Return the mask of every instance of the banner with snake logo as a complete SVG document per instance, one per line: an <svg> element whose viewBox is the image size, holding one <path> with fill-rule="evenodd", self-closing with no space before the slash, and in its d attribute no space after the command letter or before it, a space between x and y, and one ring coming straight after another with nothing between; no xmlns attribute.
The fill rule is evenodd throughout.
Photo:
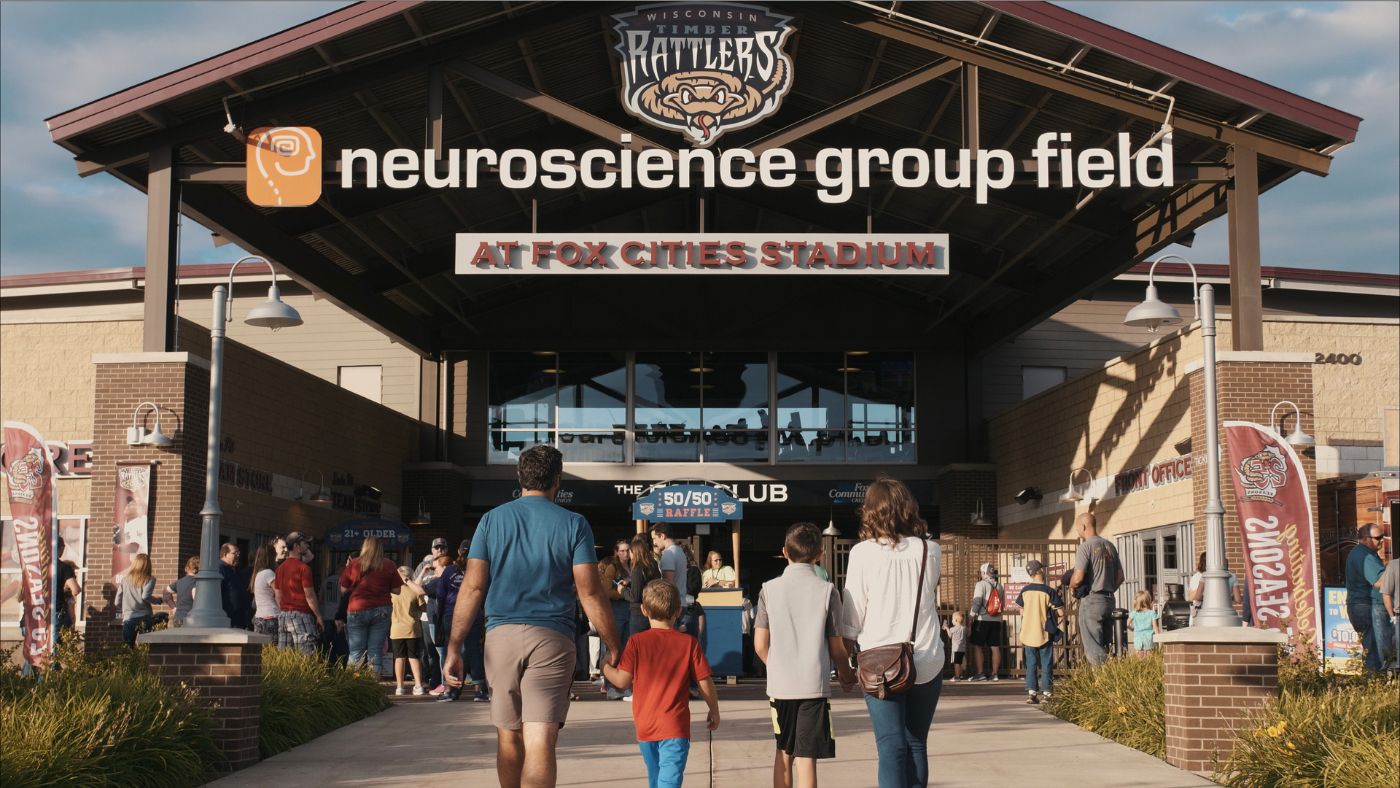
<svg viewBox="0 0 1400 788"><path fill-rule="evenodd" d="M649 124L683 134L695 147L711 146L723 133L748 127L775 113L793 83L792 61L782 49L794 29L789 23L792 18L772 13L764 7L734 3L656 4L615 16L621 62L621 99L627 112Z"/></svg>

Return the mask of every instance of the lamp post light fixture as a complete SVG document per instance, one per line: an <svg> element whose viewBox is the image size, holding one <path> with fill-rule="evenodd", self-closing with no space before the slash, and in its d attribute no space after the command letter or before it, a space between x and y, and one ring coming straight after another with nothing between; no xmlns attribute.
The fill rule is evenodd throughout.
<svg viewBox="0 0 1400 788"><path fill-rule="evenodd" d="M411 526L418 527L427 526L431 524L431 513L426 509L424 497L420 495L418 498L417 515L407 523Z"/></svg>
<svg viewBox="0 0 1400 788"><path fill-rule="evenodd" d="M173 445L173 441L162 432L160 424L161 409L158 404L147 401L139 404L133 413L131 425L128 430L127 435L128 444L132 446L145 445L161 448L167 448ZM148 407L155 412L155 425L153 431L147 433L143 427L137 424L144 409Z"/></svg>
<svg viewBox="0 0 1400 788"><path fill-rule="evenodd" d="M324 474L318 471L319 482L317 491L309 499L310 503L326 505L333 503L333 497L327 489L324 482Z"/></svg>
<svg viewBox="0 0 1400 788"><path fill-rule="evenodd" d="M1224 506L1221 498L1218 422L1218 388L1216 370L1216 332L1214 291L1210 284L1197 286L1196 268L1189 261L1178 255L1166 255L1155 260L1149 270L1149 282L1146 299L1127 314L1123 323L1155 331L1158 326L1178 323L1182 319L1173 307L1155 299L1155 289L1151 283L1151 275L1157 264L1168 258L1176 258L1191 268L1193 283L1193 300L1197 305L1197 316L1200 321L1204 348L1203 371L1203 389L1205 400L1205 444L1202 448L1206 456L1208 488L1204 512L1206 524L1206 570L1203 574L1203 602L1192 626L1219 627L1240 627L1243 622L1230 603L1229 574L1225 568Z"/></svg>
<svg viewBox="0 0 1400 788"><path fill-rule="evenodd" d="M990 527L994 526L994 522L985 516L983 499L979 497L976 502L976 506L970 517L970 525L976 527Z"/></svg>
<svg viewBox="0 0 1400 788"><path fill-rule="evenodd" d="M219 561L219 527L222 513L219 507L218 492L220 456L221 400L223 381L223 349L226 323L231 321L232 288L235 272L244 262L258 262L268 266L272 273L272 281L267 300L251 309L244 323L273 330L300 325L303 321L295 309L281 301L276 281L276 274L269 261L259 256L248 256L239 260L230 268L228 286L218 285L213 289L213 318L210 330L210 369L208 438L204 504L201 512L202 522L200 552L200 568L195 576L197 592L193 606L186 619L187 626L195 628L229 628L230 622L221 605Z"/></svg>
<svg viewBox="0 0 1400 788"><path fill-rule="evenodd" d="M1278 403L1271 409L1270 418L1270 427L1281 434L1282 421L1276 421L1275 415L1278 409L1284 405L1291 406L1295 412L1295 429L1285 439L1288 444L1299 449L1306 449L1316 445L1316 441L1312 436L1304 432L1301 427L1301 409L1292 401L1285 400ZM1283 417L1286 419L1286 412Z"/></svg>
<svg viewBox="0 0 1400 788"><path fill-rule="evenodd" d="M1076 474L1082 473L1087 474L1091 473L1085 468L1075 468L1070 474L1066 492L1059 499L1061 503L1076 503L1085 500L1085 496L1078 491L1075 487L1074 481ZM1089 482L1092 483L1092 475Z"/></svg>

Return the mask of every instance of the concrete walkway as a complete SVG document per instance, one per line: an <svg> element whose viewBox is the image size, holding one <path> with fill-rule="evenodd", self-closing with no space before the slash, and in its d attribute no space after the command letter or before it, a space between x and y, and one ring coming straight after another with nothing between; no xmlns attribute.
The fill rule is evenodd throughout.
<svg viewBox="0 0 1400 788"><path fill-rule="evenodd" d="M1086 788L1129 785L1156 788L1212 785L1208 781L1061 721L1025 703L1017 681L993 685L946 685L930 736L931 786L1002 786L1024 784ZM298 787L303 786L495 786L494 756L495 730L490 724L488 705L468 702L440 703L407 697L379 715L341 729L216 782L216 786ZM559 786L645 786L645 769L638 753L628 704L607 701L587 684L574 685L583 699L574 703L559 746ZM759 682L720 687L722 724L713 739L714 788L761 788L770 785L773 743L768 707ZM823 785L860 788L875 785L876 756L869 720L860 696L839 694L832 700L838 758L818 766ZM685 784L693 788L709 788L709 750L702 702L692 702L694 735Z"/></svg>

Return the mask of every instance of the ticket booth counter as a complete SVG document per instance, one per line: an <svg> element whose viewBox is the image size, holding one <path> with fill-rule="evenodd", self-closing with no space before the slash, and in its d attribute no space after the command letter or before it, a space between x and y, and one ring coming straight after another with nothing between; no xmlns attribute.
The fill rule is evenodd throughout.
<svg viewBox="0 0 1400 788"><path fill-rule="evenodd" d="M712 482L691 482L667 481L654 486L638 498L632 507L638 533L646 532L654 522L696 527L697 532L707 531L709 526L725 524L729 526L734 569L737 578L739 568L742 503L721 486ZM701 590L696 599L705 610L706 623L705 652L713 673L721 682L725 676L737 676L743 673L743 635L744 596L742 588L710 588ZM703 533L692 542L698 566L704 563Z"/></svg>

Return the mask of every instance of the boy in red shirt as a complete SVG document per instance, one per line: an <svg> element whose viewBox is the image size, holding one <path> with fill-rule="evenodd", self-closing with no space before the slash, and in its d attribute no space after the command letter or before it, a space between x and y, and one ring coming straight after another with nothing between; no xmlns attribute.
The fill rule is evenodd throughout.
<svg viewBox="0 0 1400 788"><path fill-rule="evenodd" d="M695 681L708 707L707 722L709 730L714 731L721 721L710 667L695 638L672 629L680 610L680 598L675 586L664 580L654 580L644 588L641 608L652 628L629 638L616 668L604 663L603 670L609 682L620 689L633 688L633 712L639 746L647 767L649 788L681 788L690 744L689 686Z"/></svg>

